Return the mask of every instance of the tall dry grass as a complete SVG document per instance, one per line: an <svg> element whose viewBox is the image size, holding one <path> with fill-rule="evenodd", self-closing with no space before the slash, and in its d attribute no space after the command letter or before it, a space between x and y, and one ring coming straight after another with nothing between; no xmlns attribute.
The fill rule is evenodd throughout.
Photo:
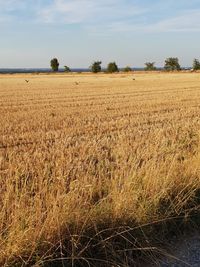
<svg viewBox="0 0 200 267"><path fill-rule="evenodd" d="M179 218L182 223L192 221L191 214L198 213L200 181L199 165L200 161L199 138L200 122L200 95L198 74L136 74L134 82L131 75L92 75L22 76L0 76L0 205L0 266L7 266L76 266L132 266L144 255L152 258L157 249L154 245L162 241L171 228L168 222L174 222ZM27 77L31 80L28 84L23 81Z"/></svg>

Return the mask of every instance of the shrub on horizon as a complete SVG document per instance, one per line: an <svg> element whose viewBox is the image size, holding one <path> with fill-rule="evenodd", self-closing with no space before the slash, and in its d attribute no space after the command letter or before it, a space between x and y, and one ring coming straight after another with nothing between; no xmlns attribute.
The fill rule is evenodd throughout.
<svg viewBox="0 0 200 267"><path fill-rule="evenodd" d="M71 72L71 70L68 66L64 66L64 71L67 72Z"/></svg>
<svg viewBox="0 0 200 267"><path fill-rule="evenodd" d="M131 67L130 66L126 66L123 71L125 72L129 72L132 71Z"/></svg>
<svg viewBox="0 0 200 267"><path fill-rule="evenodd" d="M193 70L200 70L200 63L198 59L194 59L193 62Z"/></svg>
<svg viewBox="0 0 200 267"><path fill-rule="evenodd" d="M110 73L119 72L119 69L116 63L114 62L110 62L107 67L107 73Z"/></svg>
<svg viewBox="0 0 200 267"><path fill-rule="evenodd" d="M91 71L91 72L96 73L101 72L101 66L102 62L100 61L94 61L90 67Z"/></svg>
<svg viewBox="0 0 200 267"><path fill-rule="evenodd" d="M58 71L59 65L58 59L57 58L53 58L50 62L50 64L53 72L54 70L54 72Z"/></svg>
<svg viewBox="0 0 200 267"><path fill-rule="evenodd" d="M156 62L146 62L145 64L146 68L145 66L145 71L152 71L156 70L155 63Z"/></svg>
<svg viewBox="0 0 200 267"><path fill-rule="evenodd" d="M165 61L164 69L168 71L176 71L174 70L180 71L181 69L179 62L179 60L176 56L176 58L170 57L171 58L167 58Z"/></svg>

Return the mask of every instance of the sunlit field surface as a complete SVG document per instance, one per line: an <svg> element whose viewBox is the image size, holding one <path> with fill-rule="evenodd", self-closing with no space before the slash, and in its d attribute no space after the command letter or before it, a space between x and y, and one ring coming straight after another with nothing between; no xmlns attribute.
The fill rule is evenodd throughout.
<svg viewBox="0 0 200 267"><path fill-rule="evenodd" d="M200 190L200 148L199 144L200 124L200 73L157 73L150 74L102 74L96 75L86 74L30 75L0 75L0 266L49 266L101 266L132 266L145 255L152 259L157 249L155 245L163 240L173 226L167 224L179 216L183 223L191 222L194 214L198 214ZM194 224L199 224L196 218Z"/></svg>

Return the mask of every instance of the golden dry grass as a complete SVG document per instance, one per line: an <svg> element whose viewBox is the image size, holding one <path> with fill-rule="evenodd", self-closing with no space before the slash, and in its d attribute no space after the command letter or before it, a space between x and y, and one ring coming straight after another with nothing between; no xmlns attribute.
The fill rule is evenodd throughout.
<svg viewBox="0 0 200 267"><path fill-rule="evenodd" d="M59 75L0 75L0 257L0 266L14 266L15 262L21 266L37 264L37 266L50 262L52 258L63 258L56 264L62 263L66 266L81 266L89 264L93 266L133 266L133 252L138 249L148 250L152 245L148 239L148 232L142 225L154 224L159 221L164 221L173 216L186 216L199 204L198 195L200 187L200 158L199 141L200 119L200 75L196 73L174 74L164 74L160 73L148 74L136 74L97 75L81 74Z"/></svg>

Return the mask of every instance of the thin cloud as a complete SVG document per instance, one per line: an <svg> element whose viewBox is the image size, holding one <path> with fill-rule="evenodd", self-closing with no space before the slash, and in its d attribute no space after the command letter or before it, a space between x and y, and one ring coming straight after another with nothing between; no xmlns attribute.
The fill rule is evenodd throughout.
<svg viewBox="0 0 200 267"><path fill-rule="evenodd" d="M200 19L199 21L200 15L200 9L196 10L188 10L187 12L183 11L181 15L172 18L166 19L164 20L152 25L147 28L148 31L167 32L189 32L200 31Z"/></svg>
<svg viewBox="0 0 200 267"><path fill-rule="evenodd" d="M6 12L10 12L16 10L18 10L24 8L24 7L27 2L28 1L22 0L0 0L0 9L2 13L2 11Z"/></svg>
<svg viewBox="0 0 200 267"><path fill-rule="evenodd" d="M17 12L26 10L26 7L30 4L30 0L0 0L0 22L11 22L17 19L18 18L17 13Z"/></svg>
<svg viewBox="0 0 200 267"><path fill-rule="evenodd" d="M11 21L13 18L13 17L8 15L0 14L0 23L3 23Z"/></svg>
<svg viewBox="0 0 200 267"><path fill-rule="evenodd" d="M156 0L153 2L133 0L134 1L124 0L102 0L100 1L90 0L10 0L0 0L0 21L3 22L11 21L28 20L33 23L37 22L40 24L48 24L63 25L78 24L87 31L92 34L106 34L122 32L129 32L133 33L140 32L147 33L158 32L200 32L200 7L196 8L197 0L193 0L189 1L183 0L179 3L170 0L161 4L160 1Z"/></svg>
<svg viewBox="0 0 200 267"><path fill-rule="evenodd" d="M99 23L103 23L106 19L106 21L110 21L120 19L124 17L136 16L145 13L146 9L139 7L129 3L125 3L121 0L102 0L98 2L91 0L73 0L75 1L67 0L55 0L51 5L47 6L38 12L39 18L41 22L50 23L58 23L73 24L81 23L88 24L92 22Z"/></svg>
<svg viewBox="0 0 200 267"><path fill-rule="evenodd" d="M33 23L36 18L38 10L40 10L42 1L45 1L43 0L0 0L0 21L3 22L15 22L24 21L28 18Z"/></svg>
<svg viewBox="0 0 200 267"><path fill-rule="evenodd" d="M102 34L106 32L110 33L113 32L119 32L146 33L156 33L179 32L199 32L200 30L200 9L196 9L198 10L193 10L183 11L178 15L177 16L165 19L160 19L159 21L151 23L147 21L147 22L134 23L130 20L121 20L112 22L109 24L105 24L100 27L93 26L91 25L87 28L93 33ZM102 30L103 27L103 32Z"/></svg>

